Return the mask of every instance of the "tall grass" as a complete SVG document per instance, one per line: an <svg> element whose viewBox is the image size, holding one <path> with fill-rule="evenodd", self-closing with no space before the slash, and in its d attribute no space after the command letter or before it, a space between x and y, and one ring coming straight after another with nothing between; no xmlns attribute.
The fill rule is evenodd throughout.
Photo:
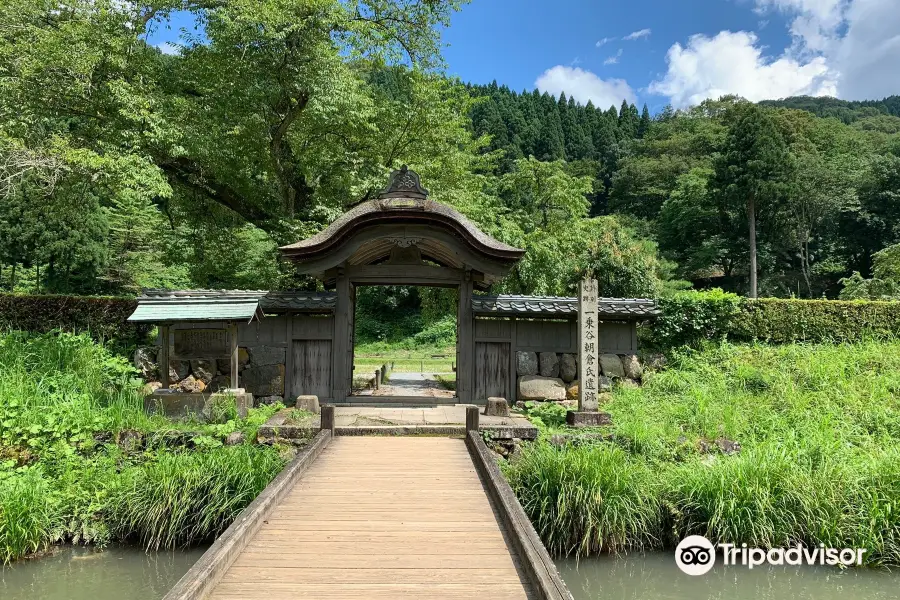
<svg viewBox="0 0 900 600"><path fill-rule="evenodd" d="M605 409L613 415L612 440L585 447L552 448L543 441L506 467L508 478L547 545L555 552L585 554L590 552L673 544L686 535L701 534L715 541L766 547L800 544L867 548L866 561L870 564L900 565L900 342L868 342L842 345L722 345L673 355L671 369L648 375L642 388L617 388ZM741 443L742 449L735 455L700 450L721 437Z"/></svg>
<svg viewBox="0 0 900 600"><path fill-rule="evenodd" d="M518 460L506 472L518 497L548 549L557 554L586 554L600 551L659 546L662 524L662 512L657 482L649 467L617 448L604 446L572 448L563 451L543 442L526 449Z"/></svg>
<svg viewBox="0 0 900 600"><path fill-rule="evenodd" d="M211 539L223 531L244 507L252 501L281 469L284 463L274 451L244 446L220 448L208 453L160 454L155 461L126 473L127 482L117 495L112 516L117 531L122 538L135 537L149 549L168 548L187 545Z"/></svg>
<svg viewBox="0 0 900 600"><path fill-rule="evenodd" d="M94 343L89 336L63 333L33 334L21 332L0 333L0 443L34 446L66 439L76 443L89 441L93 431L114 431L128 427L150 427L152 420L144 414L139 382L135 372L126 359L114 355L102 345Z"/></svg>
<svg viewBox="0 0 900 600"><path fill-rule="evenodd" d="M219 440L232 431L241 430L252 440L258 427L276 407L253 409L248 420L237 419L232 406L222 406L219 424L186 423L181 426L197 431L193 450L161 448L153 452L126 452L113 443L98 441L115 439L111 434L126 428L141 430L150 441L165 436L174 424L161 417L149 417L144 413L139 381L128 362L86 336L63 333L37 335L15 332L0 335L0 561L8 562L60 540L101 545L116 540L138 540L151 549L200 543L220 533L285 464L277 449L247 445L224 448Z"/></svg>
<svg viewBox="0 0 900 600"><path fill-rule="evenodd" d="M45 547L52 538L57 516L54 504L46 483L38 471L32 469L20 476L0 479L0 563L7 563L23 555L36 552Z"/></svg>

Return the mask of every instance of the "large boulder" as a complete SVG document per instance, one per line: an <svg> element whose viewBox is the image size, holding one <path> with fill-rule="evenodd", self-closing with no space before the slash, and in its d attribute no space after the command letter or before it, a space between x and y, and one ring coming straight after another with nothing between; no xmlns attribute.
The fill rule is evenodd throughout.
<svg viewBox="0 0 900 600"><path fill-rule="evenodd" d="M273 365L285 364L285 348L274 346L253 346L249 348L249 354L250 364L254 367Z"/></svg>
<svg viewBox="0 0 900 600"><path fill-rule="evenodd" d="M566 396L566 387L562 380L558 378L553 378L530 375L518 377L518 399L523 400L564 400Z"/></svg>
<svg viewBox="0 0 900 600"><path fill-rule="evenodd" d="M636 380L639 380L642 376L643 368L636 354L627 354L625 355L621 355L625 377Z"/></svg>
<svg viewBox="0 0 900 600"><path fill-rule="evenodd" d="M240 382L242 386L248 392L258 398L275 395L283 396L284 392L284 378L285 368L283 364L277 365L251 366L240 373Z"/></svg>
<svg viewBox="0 0 900 600"><path fill-rule="evenodd" d="M625 376L624 368L621 360L617 354L600 354L600 365L603 375L612 378L624 378Z"/></svg>
<svg viewBox="0 0 900 600"><path fill-rule="evenodd" d="M539 372L542 377L546 377L555 378L559 376L559 356L554 352L543 352L539 354Z"/></svg>
<svg viewBox="0 0 900 600"><path fill-rule="evenodd" d="M150 381L156 378L158 372L157 361L157 352L155 348L144 347L140 347L136 349L134 356L134 366L140 371L141 375L145 381Z"/></svg>
<svg viewBox="0 0 900 600"><path fill-rule="evenodd" d="M216 375L217 369L217 361L213 359L194 359L190 361L191 371L195 378L209 384Z"/></svg>
<svg viewBox="0 0 900 600"><path fill-rule="evenodd" d="M568 383L574 381L577 376L577 361L574 354L562 354L561 357L559 367L559 376L563 381Z"/></svg>
<svg viewBox="0 0 900 600"><path fill-rule="evenodd" d="M518 376L533 375L538 375L538 359L536 353L520 351L516 353L516 367Z"/></svg>
<svg viewBox="0 0 900 600"><path fill-rule="evenodd" d="M178 383L177 389L185 393L202 393L206 388L206 384L192 375L189 375Z"/></svg>
<svg viewBox="0 0 900 600"><path fill-rule="evenodd" d="M568 384L566 388L566 400L578 400L578 398L580 387L580 382L577 378Z"/></svg>
<svg viewBox="0 0 900 600"><path fill-rule="evenodd" d="M173 359L169 361L169 378L170 382L179 382L188 376L190 372L190 362L186 360Z"/></svg>

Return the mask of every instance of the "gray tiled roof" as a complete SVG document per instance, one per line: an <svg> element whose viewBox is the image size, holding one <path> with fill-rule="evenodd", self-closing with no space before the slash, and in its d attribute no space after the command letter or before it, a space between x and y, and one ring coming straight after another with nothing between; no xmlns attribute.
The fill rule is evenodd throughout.
<svg viewBox="0 0 900 600"><path fill-rule="evenodd" d="M261 306L265 312L276 313L289 310L323 312L331 312L336 308L337 293L331 292L275 291L267 293L261 300Z"/></svg>
<svg viewBox="0 0 900 600"><path fill-rule="evenodd" d="M495 316L552 317L564 317L577 315L579 301L574 297L556 297L501 295L499 296L473 296L472 301L473 310L476 315ZM660 315L660 311L653 300L632 298L598 298L598 311L600 316L612 319L634 320L650 318Z"/></svg>
<svg viewBox="0 0 900 600"><path fill-rule="evenodd" d="M255 317L261 318L265 312L275 313L291 311L324 312L333 312L336 302L336 295L332 293L282 291L272 292L257 290L170 290L148 289L138 299L138 307L128 320L138 322L249 320Z"/></svg>

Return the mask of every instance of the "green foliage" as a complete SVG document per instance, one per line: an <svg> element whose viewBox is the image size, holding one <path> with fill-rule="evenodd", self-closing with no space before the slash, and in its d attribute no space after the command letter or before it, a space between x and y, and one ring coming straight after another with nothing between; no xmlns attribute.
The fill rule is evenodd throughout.
<svg viewBox="0 0 900 600"><path fill-rule="evenodd" d="M563 426L566 421L567 408L554 402L539 402L529 401L525 403L525 415L537 426L543 428L551 428Z"/></svg>
<svg viewBox="0 0 900 600"><path fill-rule="evenodd" d="M869 279L864 279L857 270L851 277L842 279L841 283L845 286L840 295L841 300L900 300L900 244L896 244L873 254L873 277Z"/></svg>
<svg viewBox="0 0 900 600"><path fill-rule="evenodd" d="M453 315L444 317L440 320L430 324L413 336L412 341L414 347L428 347L455 346L456 340L456 316Z"/></svg>
<svg viewBox="0 0 900 600"><path fill-rule="evenodd" d="M162 452L147 464L125 471L122 475L125 481L112 507L114 527L121 538L136 537L148 549L171 548L210 540L222 532L244 507L248 505L281 469L284 463L275 453L245 446L219 448L211 452L174 454Z"/></svg>
<svg viewBox="0 0 900 600"><path fill-rule="evenodd" d="M247 440L255 440L257 429L280 405L251 409L247 419L237 419L233 403L225 403L215 411L220 424L174 423L162 418L145 415L140 383L128 361L86 336L66 333L31 334L15 332L0 336L0 559L7 562L57 541L98 544L139 539L148 546L159 547L203 542L222 530L285 463L275 448L251 446L223 447L221 440L233 431L243 431ZM129 437L146 440L144 445L132 448L123 440ZM178 440L173 448L165 439Z"/></svg>
<svg viewBox="0 0 900 600"><path fill-rule="evenodd" d="M115 340L128 345L141 342L148 332L147 326L128 323L127 319L138 305L134 299L117 297L97 297L46 295L22 295L0 294L0 330L19 330L35 332L49 332L57 329L65 331L86 332L99 339Z"/></svg>
<svg viewBox="0 0 900 600"><path fill-rule="evenodd" d="M728 339L739 341L761 340L778 343L798 341L824 342L855 342L871 337L887 339L900 335L900 302L884 302L811 300L765 298L756 300L743 298L716 289L706 292L683 292L658 300L662 315L639 332L646 346L657 348L670 348L685 345L699 345L702 341Z"/></svg>
<svg viewBox="0 0 900 600"><path fill-rule="evenodd" d="M731 326L731 337L744 340L757 339L775 342L806 341L857 341L868 337L889 338L900 334L900 302L876 302L812 300L793 300L768 298L755 301L746 301L742 310Z"/></svg>
<svg viewBox="0 0 900 600"><path fill-rule="evenodd" d="M613 418L605 436L558 448L542 440L505 466L506 475L545 543L555 552L583 554L605 550L625 550L674 545L686 535L701 534L716 542L772 547L797 544L868 548L865 560L870 565L900 565L900 521L897 510L900 499L900 400L900 343L868 341L854 344L708 345L701 351L672 352L667 369L646 374L640 388L616 387L604 408ZM716 442L727 440L741 444L736 453L725 454Z"/></svg>
<svg viewBox="0 0 900 600"><path fill-rule="evenodd" d="M720 340L725 338L730 330L730 325L740 311L742 300L739 296L716 289L703 292L683 292L660 298L657 302L662 314L649 325L641 329L642 340L654 347L673 347L690 344L696 344L706 340Z"/></svg>
<svg viewBox="0 0 900 600"><path fill-rule="evenodd" d="M56 513L52 498L48 493L48 487L36 469L25 469L18 473L9 471L0 463L0 563L6 564L23 555L36 552L44 548L52 537L56 522Z"/></svg>
<svg viewBox="0 0 900 600"><path fill-rule="evenodd" d="M572 221L567 226L551 232L537 231L528 238L526 254L517 266L510 281L504 284L504 291L512 292L564 296L573 294L579 280L590 273L598 279L601 295L617 297L651 297L660 294L667 286L671 265L658 256L655 244L640 237L635 230L613 216Z"/></svg>
<svg viewBox="0 0 900 600"><path fill-rule="evenodd" d="M525 449L515 462L506 465L505 472L522 505L548 550L557 555L575 554L582 555L597 552L649 548L658 545L658 536L662 529L662 510L656 477L650 468L618 448L601 446L558 449L546 443L538 443Z"/></svg>

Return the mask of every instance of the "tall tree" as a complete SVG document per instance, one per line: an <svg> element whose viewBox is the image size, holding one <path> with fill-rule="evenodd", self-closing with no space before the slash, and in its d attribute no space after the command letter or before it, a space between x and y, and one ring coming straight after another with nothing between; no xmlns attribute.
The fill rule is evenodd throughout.
<svg viewBox="0 0 900 600"><path fill-rule="evenodd" d="M754 298L758 297L757 240L757 226L760 213L765 213L777 205L778 200L785 197L793 172L793 157L774 120L766 109L748 103L735 106L728 118L729 126L722 152L715 164L714 191L722 203L743 207L746 211L749 247L749 296Z"/></svg>
<svg viewBox="0 0 900 600"><path fill-rule="evenodd" d="M650 126L651 119L648 107L646 103L643 106L637 133L639 138L643 138Z"/></svg>

